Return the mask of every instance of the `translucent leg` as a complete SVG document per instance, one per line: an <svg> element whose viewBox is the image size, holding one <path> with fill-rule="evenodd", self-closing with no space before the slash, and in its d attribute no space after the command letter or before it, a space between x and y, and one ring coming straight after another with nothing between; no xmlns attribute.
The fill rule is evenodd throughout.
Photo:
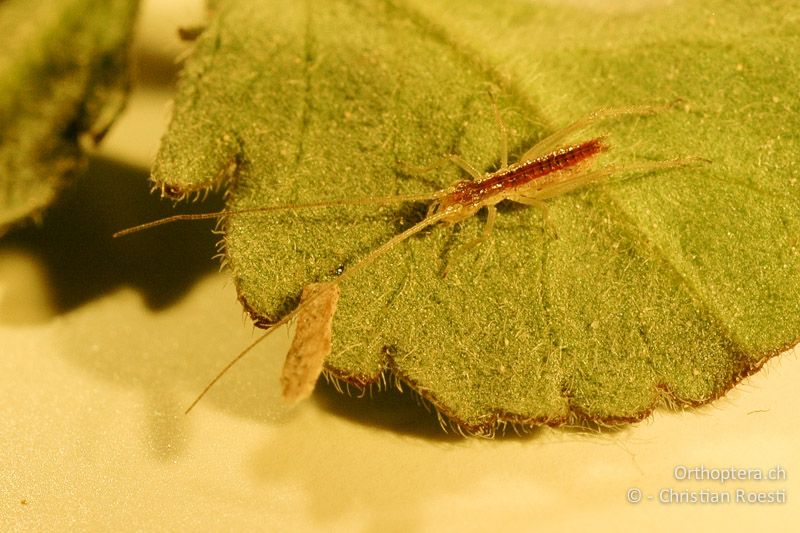
<svg viewBox="0 0 800 533"><path fill-rule="evenodd" d="M549 153L563 145L566 138L600 121L626 115L646 115L658 113L668 109L668 106L628 106L628 107L600 109L555 132L532 147L520 157L520 161L531 160Z"/></svg>
<svg viewBox="0 0 800 533"><path fill-rule="evenodd" d="M493 229L497 214L496 206L490 205L486 206L487 212L487 217L486 222L480 236L469 242L451 254L446 267L443 272L443 277L447 277L452 270L464 255L479 245L489 237Z"/></svg>
<svg viewBox="0 0 800 533"><path fill-rule="evenodd" d="M547 233L551 235L554 239L558 239L558 233L556 228L549 216L549 206L542 200L537 198L523 197L517 197L512 201L526 205L535 207L541 214L542 218L543 230Z"/></svg>
<svg viewBox="0 0 800 533"><path fill-rule="evenodd" d="M508 129L500 113L494 96L490 94L495 118L500 136L500 142L499 153L501 165L501 169L504 169L508 167Z"/></svg>

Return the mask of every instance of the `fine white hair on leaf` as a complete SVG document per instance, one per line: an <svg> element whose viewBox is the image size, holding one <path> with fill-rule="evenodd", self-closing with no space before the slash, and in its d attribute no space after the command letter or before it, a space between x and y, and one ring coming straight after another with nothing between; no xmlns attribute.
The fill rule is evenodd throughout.
<svg viewBox="0 0 800 533"><path fill-rule="evenodd" d="M281 378L284 403L294 405L310 396L321 373L325 359L330 354L332 345L332 323L340 293L338 284L330 282L309 284L304 289L298 309L295 335L286 358Z"/></svg>

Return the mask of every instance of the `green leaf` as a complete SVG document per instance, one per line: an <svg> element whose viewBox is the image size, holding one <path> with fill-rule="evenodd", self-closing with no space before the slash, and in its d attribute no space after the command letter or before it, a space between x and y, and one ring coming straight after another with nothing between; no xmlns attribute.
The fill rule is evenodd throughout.
<svg viewBox="0 0 800 533"><path fill-rule="evenodd" d="M14 223L39 212L53 201L66 176L75 169L81 158L80 137L86 133L91 140L99 140L123 106L127 89L126 61L128 45L138 0L4 0L0 5L0 234Z"/></svg>
<svg viewBox="0 0 800 533"><path fill-rule="evenodd" d="M338 0L302 2L215 1L215 15L183 71L174 116L154 167L153 180L174 197L224 184L231 208L427 192L442 188L462 177L453 167L420 176L403 171L409 165L425 165L448 153L457 153L486 172L498 166L499 135L488 91L493 90L510 131L512 160L544 135L597 108L682 101L681 108L652 117L611 120L592 133L608 133L615 149L602 164L696 156L712 160L711 165L631 176L555 198L549 202L549 232L538 210L502 205L492 237L461 260L446 279L441 270L454 250L481 232L482 214L453 227L437 226L410 239L346 282L334 321L333 352L325 368L334 378L363 388L391 376L415 390L452 423L468 432L490 432L507 422L522 425L639 421L660 404L698 405L718 397L800 337L798 162L798 11L782 4L719 1L659 3L617 11L601 2L556 4L523 2ZM257 321L275 320L293 309L305 284L332 279L377 246L424 217L424 204L301 210L229 217L224 223L227 258L244 306Z"/></svg>

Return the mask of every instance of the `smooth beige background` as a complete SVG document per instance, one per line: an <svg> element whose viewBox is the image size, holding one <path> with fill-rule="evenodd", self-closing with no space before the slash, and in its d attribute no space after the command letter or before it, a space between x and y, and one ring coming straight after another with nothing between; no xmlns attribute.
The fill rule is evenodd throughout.
<svg viewBox="0 0 800 533"><path fill-rule="evenodd" d="M170 206L147 193L146 172L166 123L173 59L184 49L174 37L174 27L203 19L198 1L145 2L138 34L139 84L127 112L88 167L87 174L45 218L43 226L18 230L0 241L0 421L0 530L54 530L72 526L88 529L203 530L207 529L416 531L508 529L615 530L645 527L656 530L788 530L798 521L800 409L796 386L800 365L796 350L772 360L761 372L712 405L686 413L659 412L649 420L618 432L598 435L550 429L488 441L443 434L434 417L409 398L393 392L363 399L346 398L323 385L310 401L290 411L281 407L276 386L288 335L277 334L231 372L189 417L181 412L211 376L252 339L252 328L244 318L226 273L217 273L210 224L188 225L112 242L111 231L171 212ZM661 488L677 490L784 490L788 502L780 505L662 504L657 501ZM678 481L672 475L676 466L785 468L788 480L753 482ZM633 505L625 500L631 486L656 499Z"/></svg>

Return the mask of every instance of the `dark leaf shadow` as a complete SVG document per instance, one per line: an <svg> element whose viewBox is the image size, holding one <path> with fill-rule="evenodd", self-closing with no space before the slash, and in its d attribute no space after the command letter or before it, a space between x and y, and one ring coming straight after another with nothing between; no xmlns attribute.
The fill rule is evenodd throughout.
<svg viewBox="0 0 800 533"><path fill-rule="evenodd" d="M340 392L331 384L320 378L313 396L313 401L323 410L341 417L350 419L363 425L434 441L449 441L461 439L456 434L443 431L433 410L422 404L418 396L412 391L406 390L402 393L393 387L388 387L384 390L365 390L362 396L358 390Z"/></svg>
<svg viewBox="0 0 800 533"><path fill-rule="evenodd" d="M340 384L344 392L339 392L333 384L320 379L314 392L313 399L320 408L335 415L355 421L362 425L435 442L460 442L464 438L455 427L445 421L441 424L434 407L405 385L402 392L392 385L382 386L380 390L375 386L362 392L356 388L348 389L346 384ZM504 440L529 440L538 438L542 433L542 427L526 428L519 428L509 425L498 429L495 437ZM576 432L591 431L592 428L575 428Z"/></svg>
<svg viewBox="0 0 800 533"><path fill-rule="evenodd" d="M216 211L221 207L221 199L211 198L201 204L183 204L176 210L170 202L158 202L150 191L147 171L101 158L93 158L75 184L63 190L58 201L44 213L42 222L18 229L5 236L0 243L0 254L8 252L22 252L33 256L43 265L54 315L63 314L122 286L132 286L141 292L149 308L157 310L171 305L183 296L199 278L218 268L212 259L219 236L212 234L213 221L174 224L119 239L111 238L115 231L147 221L175 214ZM0 309L0 321L14 321L14 309Z"/></svg>

